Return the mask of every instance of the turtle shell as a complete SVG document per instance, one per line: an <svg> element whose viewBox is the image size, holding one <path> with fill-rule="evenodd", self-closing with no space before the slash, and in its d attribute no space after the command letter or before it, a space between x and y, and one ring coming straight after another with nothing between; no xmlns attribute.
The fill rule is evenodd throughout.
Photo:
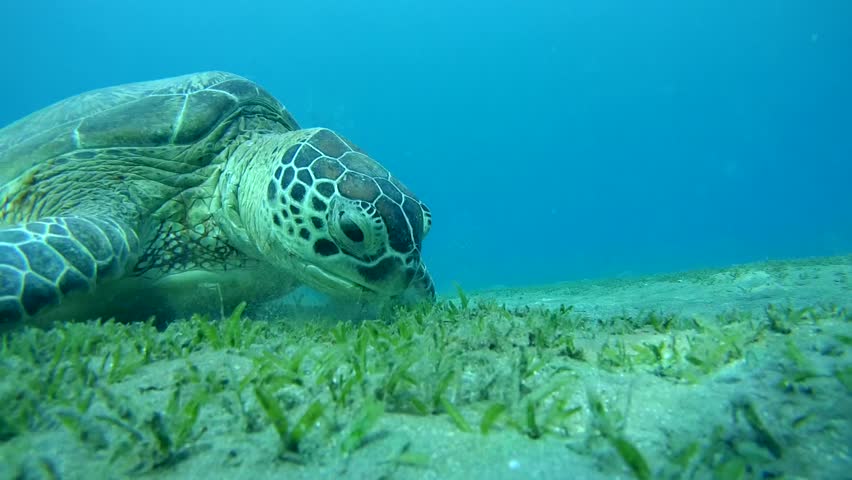
<svg viewBox="0 0 852 480"><path fill-rule="evenodd" d="M33 167L71 153L85 151L94 152L116 148L124 151L171 146L180 147L198 142L236 114L253 108L262 113L259 117L260 124L247 125L243 128L265 128L279 130L294 130L299 128L296 121L273 96L249 80L227 72L205 72L165 79L114 86L92 91L68 98L34 113L0 130L0 189ZM69 156L64 161L73 161L74 156Z"/></svg>

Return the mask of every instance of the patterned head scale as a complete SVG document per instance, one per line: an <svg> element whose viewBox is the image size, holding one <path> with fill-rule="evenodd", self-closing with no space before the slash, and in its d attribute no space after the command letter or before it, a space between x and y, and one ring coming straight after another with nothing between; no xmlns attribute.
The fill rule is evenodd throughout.
<svg viewBox="0 0 852 480"><path fill-rule="evenodd" d="M434 287L421 259L422 243L431 226L431 213L422 202L383 167L346 139L329 129L310 129L296 142L284 151L279 162L274 166L273 179L268 183L267 198L273 224L296 244L297 254L311 256L312 262L326 274L353 282L366 291L386 296L400 295L408 288L419 290L426 296L434 296Z"/></svg>

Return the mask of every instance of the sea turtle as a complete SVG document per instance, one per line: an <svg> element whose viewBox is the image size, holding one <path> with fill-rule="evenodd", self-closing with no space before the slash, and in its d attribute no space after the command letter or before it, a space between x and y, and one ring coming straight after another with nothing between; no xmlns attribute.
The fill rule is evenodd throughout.
<svg viewBox="0 0 852 480"><path fill-rule="evenodd" d="M336 297L371 301L389 299L424 301L434 298L434 287L421 257L422 240L432 226L429 209L382 166L344 137L326 128L301 129L282 104L261 87L242 77L227 72L207 72L111 87L80 94L36 112L0 130L0 326L32 321L73 304L75 309L110 311L162 310L161 302L204 306L202 287L213 286L224 303L280 294L304 283Z"/></svg>

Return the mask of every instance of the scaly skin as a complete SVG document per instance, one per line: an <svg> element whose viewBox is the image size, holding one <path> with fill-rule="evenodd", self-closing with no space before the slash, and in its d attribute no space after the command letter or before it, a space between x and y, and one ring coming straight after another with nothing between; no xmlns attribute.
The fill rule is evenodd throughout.
<svg viewBox="0 0 852 480"><path fill-rule="evenodd" d="M33 315L46 306L58 304L64 296L78 292L89 292L98 283L125 275L136 262L140 252L139 242L135 233L113 221L77 216L48 217L41 220L8 227L0 228L0 324L18 322Z"/></svg>

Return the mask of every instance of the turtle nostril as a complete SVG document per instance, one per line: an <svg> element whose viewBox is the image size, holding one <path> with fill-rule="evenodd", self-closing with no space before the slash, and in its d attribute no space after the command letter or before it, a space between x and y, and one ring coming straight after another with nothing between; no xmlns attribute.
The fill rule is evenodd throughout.
<svg viewBox="0 0 852 480"><path fill-rule="evenodd" d="M364 239L364 234L360 227L350 218L347 216L341 216L340 221L340 227L343 232L348 238L354 242L362 242Z"/></svg>

